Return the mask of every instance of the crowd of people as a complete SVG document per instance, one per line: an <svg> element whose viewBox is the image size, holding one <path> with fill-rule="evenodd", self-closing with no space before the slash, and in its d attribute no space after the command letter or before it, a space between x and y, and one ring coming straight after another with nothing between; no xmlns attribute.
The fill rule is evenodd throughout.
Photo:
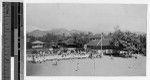
<svg viewBox="0 0 150 80"><path fill-rule="evenodd" d="M30 51L32 50L28 51L27 56L27 61L29 62L36 63L40 63L50 60L56 60L65 59L69 59L78 58L78 59L82 58L86 58L101 57L102 55L102 53L98 50L88 50L74 49L42 49L44 50L40 49L39 50L37 49L33 49L35 50Z"/></svg>
<svg viewBox="0 0 150 80"><path fill-rule="evenodd" d="M71 59L78 58L76 59L89 58L101 58L104 54L107 55L111 55L111 58L113 53L117 53L119 52L117 52L110 50L103 50L89 49L85 49L87 50L83 49L70 48L62 49L55 49L51 48L49 49L37 49L27 50L27 58L26 58L28 62L36 63L40 63L50 60L56 60L67 59ZM119 51L120 56L121 55L127 57L132 57L135 55L131 55L129 52L123 51ZM125 54L127 55L124 55ZM136 56L135 57L136 59Z"/></svg>

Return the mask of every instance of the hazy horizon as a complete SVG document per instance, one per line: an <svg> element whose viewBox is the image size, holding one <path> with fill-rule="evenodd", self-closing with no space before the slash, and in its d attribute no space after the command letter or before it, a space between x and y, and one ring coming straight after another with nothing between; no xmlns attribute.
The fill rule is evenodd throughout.
<svg viewBox="0 0 150 80"><path fill-rule="evenodd" d="M27 4L26 12L27 11L26 15L27 25L27 32L29 32L35 30L41 30L45 31L53 29L59 29L61 28L69 30L74 30L89 31L95 33L107 32L111 32L114 31L114 27L118 25L121 30L137 32L145 32L146 34L147 22L147 5L143 4L99 4L71 4L73 3L65 4L66 3L60 4L55 4L49 3L39 4L35 3L37 4Z"/></svg>

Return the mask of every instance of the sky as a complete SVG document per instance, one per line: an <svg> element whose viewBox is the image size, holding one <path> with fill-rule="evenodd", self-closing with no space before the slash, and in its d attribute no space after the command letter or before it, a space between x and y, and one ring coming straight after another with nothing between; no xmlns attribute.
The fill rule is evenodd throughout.
<svg viewBox="0 0 150 80"><path fill-rule="evenodd" d="M118 25L121 30L137 32L146 32L147 22L147 5L145 4L88 4L70 3L28 3L26 9L26 28L28 32L39 29L40 30L49 30L57 28L64 28L70 30L75 30L90 31L94 33L109 32L110 32L114 31L114 27L115 27Z"/></svg>

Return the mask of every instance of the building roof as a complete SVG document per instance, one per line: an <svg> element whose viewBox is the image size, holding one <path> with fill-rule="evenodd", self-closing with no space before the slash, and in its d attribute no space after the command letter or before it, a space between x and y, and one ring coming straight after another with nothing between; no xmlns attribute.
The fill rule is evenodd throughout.
<svg viewBox="0 0 150 80"><path fill-rule="evenodd" d="M44 44L44 42L36 40L37 41L33 41L32 44Z"/></svg>
<svg viewBox="0 0 150 80"><path fill-rule="evenodd" d="M106 39L100 40L102 39L98 40L93 40L88 43L87 42L87 46L101 46L101 43L102 43L102 46L110 46L110 39ZM102 42L101 42L101 41L102 41Z"/></svg>

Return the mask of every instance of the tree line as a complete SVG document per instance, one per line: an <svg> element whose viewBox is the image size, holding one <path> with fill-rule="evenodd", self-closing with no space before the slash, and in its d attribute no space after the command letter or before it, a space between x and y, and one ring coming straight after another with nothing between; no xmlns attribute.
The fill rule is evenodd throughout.
<svg viewBox="0 0 150 80"><path fill-rule="evenodd" d="M110 44L111 42L111 46L114 46L120 48L122 50L134 53L146 55L146 33L139 33L128 31L122 31L118 28L116 28L114 32L109 32L111 33L105 34L103 32L103 36L108 37L112 38L111 39ZM73 33L69 36L60 35L56 35L51 33L48 33L47 35L40 37L35 37L27 34L27 38L31 39L30 40L27 44L27 48L31 48L31 42L36 41L34 40L39 40L45 42L45 47L50 47L50 46L55 44L56 43L64 41L69 40L73 43L77 45L79 45L83 47L84 45L85 44L89 42L92 36L93 38L94 34L91 32L87 32L89 33Z"/></svg>

